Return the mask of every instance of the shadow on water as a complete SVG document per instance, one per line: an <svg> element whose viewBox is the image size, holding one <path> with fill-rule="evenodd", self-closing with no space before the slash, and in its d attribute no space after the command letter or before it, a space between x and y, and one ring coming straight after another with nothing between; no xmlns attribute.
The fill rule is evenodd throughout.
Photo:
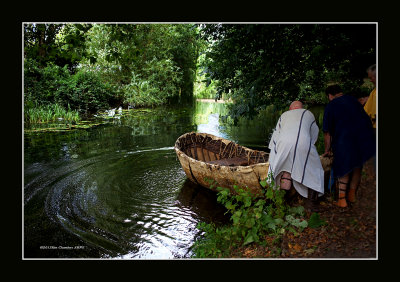
<svg viewBox="0 0 400 282"><path fill-rule="evenodd" d="M198 185L194 183L188 179L186 179L177 197L177 204L182 207L191 209L195 214L197 219L201 221L208 222L212 222L218 226L229 222L229 216L225 215L226 208L217 202L216 198L216 192L210 190Z"/></svg>
<svg viewBox="0 0 400 282"><path fill-rule="evenodd" d="M61 132L24 132L24 189L23 194L24 258L71 258L166 259L191 257L190 249L200 232L196 227L200 221L217 224L228 223L228 216L224 214L226 210L216 200L215 192L196 185L188 180L177 159L173 146L178 136L191 131L201 131L230 139L244 146L265 148L271 126L276 126L276 113L271 110L252 122L244 120L236 127L221 119L227 112L224 104L196 102L194 107L183 107L134 110L102 120L96 119L97 127Z"/></svg>

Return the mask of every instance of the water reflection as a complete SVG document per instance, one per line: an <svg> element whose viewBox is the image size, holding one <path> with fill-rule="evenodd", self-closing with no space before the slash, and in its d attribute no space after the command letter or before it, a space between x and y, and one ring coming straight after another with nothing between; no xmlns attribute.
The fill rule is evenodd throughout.
<svg viewBox="0 0 400 282"><path fill-rule="evenodd" d="M271 106L263 110L261 110L259 114L252 119L244 118L239 118L238 124L234 125L231 119L227 118L228 112L227 104L219 103L211 103L197 102L195 106L195 122L197 122L197 132L209 133L220 137L229 139L241 145L251 148L261 150L268 151L267 147L272 131L281 113Z"/></svg>
<svg viewBox="0 0 400 282"><path fill-rule="evenodd" d="M183 258L188 257L192 254L190 249L191 245L200 234L196 227L198 221L211 222L217 225L226 224L230 219L225 215L226 209L221 205L216 202L215 192L209 190L198 186L186 178L175 201L169 203L168 210L168 214L165 213L165 205L161 210L159 206L153 206L153 209L147 213L146 221L142 221L136 222L147 228L155 227L155 229L142 236L142 240L138 245L138 250L116 257L120 259L137 258L151 259L174 258ZM138 217L135 213L132 217ZM128 222L135 221L133 218ZM186 237L181 235L186 233Z"/></svg>
<svg viewBox="0 0 400 282"><path fill-rule="evenodd" d="M197 132L202 133L207 133L212 134L219 137L226 138L228 137L226 133L222 132L220 127L219 120L219 114L217 113L213 113L208 116L208 123L204 124L199 124L197 127Z"/></svg>

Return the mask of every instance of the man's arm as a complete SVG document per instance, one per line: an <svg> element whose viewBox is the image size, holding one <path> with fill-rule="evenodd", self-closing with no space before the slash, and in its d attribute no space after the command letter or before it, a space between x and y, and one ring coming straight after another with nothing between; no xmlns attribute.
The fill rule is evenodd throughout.
<svg viewBox="0 0 400 282"><path fill-rule="evenodd" d="M328 156L332 155L331 154L331 136L329 132L324 132L324 138L325 150L323 155L322 155L323 157Z"/></svg>

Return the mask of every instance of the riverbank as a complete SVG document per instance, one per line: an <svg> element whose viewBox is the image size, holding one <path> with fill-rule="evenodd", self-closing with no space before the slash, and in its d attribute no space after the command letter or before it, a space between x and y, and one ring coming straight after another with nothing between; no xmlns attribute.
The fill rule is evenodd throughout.
<svg viewBox="0 0 400 282"><path fill-rule="evenodd" d="M334 205L333 201L330 197L325 197L319 201L318 210L321 219L326 220L326 225L316 228L307 227L300 233L296 235L286 232L279 245L274 245L275 250L268 246L264 247L259 245L250 245L236 250L232 257L239 258L351 258L376 258L376 236L377 232L376 219L376 174L372 166L371 161L364 166L361 183L357 193L357 202L346 208L340 208ZM305 205L303 199L298 199L294 205ZM272 241L274 239L266 237L267 242ZM276 249L280 254L276 257Z"/></svg>

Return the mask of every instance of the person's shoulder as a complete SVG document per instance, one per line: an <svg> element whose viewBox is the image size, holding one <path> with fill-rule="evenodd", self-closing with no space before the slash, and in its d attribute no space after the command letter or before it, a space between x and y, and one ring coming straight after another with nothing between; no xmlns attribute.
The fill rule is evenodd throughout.
<svg viewBox="0 0 400 282"><path fill-rule="evenodd" d="M346 104L352 103L354 99L355 101L356 99L352 96L346 94L336 98L329 102L328 106L331 108L340 107Z"/></svg>
<svg viewBox="0 0 400 282"><path fill-rule="evenodd" d="M372 89L370 93L370 95L376 95L376 87Z"/></svg>
<svg viewBox="0 0 400 282"><path fill-rule="evenodd" d="M286 117L290 116L290 117L299 115L299 113L303 112L304 109L295 109L291 110L288 110L283 113L282 113L281 117L284 118L282 117Z"/></svg>
<svg viewBox="0 0 400 282"><path fill-rule="evenodd" d="M283 112L280 117L281 117L281 118L291 114L292 111L288 110L284 112Z"/></svg>
<svg viewBox="0 0 400 282"><path fill-rule="evenodd" d="M361 108L363 107L356 97L355 97L351 95L344 95L342 96L347 98L345 98L347 103L351 104L355 107L357 108Z"/></svg>
<svg viewBox="0 0 400 282"><path fill-rule="evenodd" d="M352 95L348 94L346 94L342 96L337 99L335 99L333 100L343 101L355 103L359 103L360 105L360 103L356 97Z"/></svg>

